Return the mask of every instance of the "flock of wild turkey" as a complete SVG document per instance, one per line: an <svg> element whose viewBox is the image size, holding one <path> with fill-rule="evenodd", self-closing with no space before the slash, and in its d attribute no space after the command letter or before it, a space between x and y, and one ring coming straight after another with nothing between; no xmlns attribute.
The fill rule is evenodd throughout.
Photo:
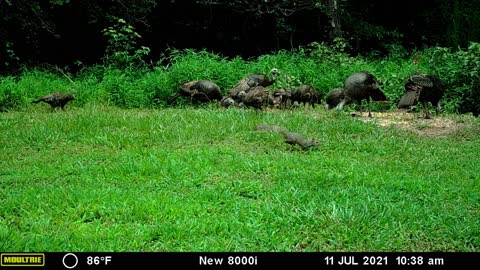
<svg viewBox="0 0 480 270"><path fill-rule="evenodd" d="M218 101L222 107L234 106L239 107L249 107L259 109L269 106L284 108L301 104L309 104L313 107L321 102L321 95L319 91L310 85L304 85L292 90L282 88L271 92L266 88L274 83L279 71L273 68L268 75L262 74L252 74L242 79L232 88L227 91L225 97L222 93L220 87L213 82L206 80L195 80L181 84L177 93L166 102L171 105L180 95L202 102ZM362 100L366 100L368 109L368 116L372 117L369 104L370 100L375 101L386 102L387 98L380 89L378 80L370 73L366 71L352 73L344 82L344 87L334 89L326 95L325 100L328 108L336 108L340 110L346 105L351 104L356 101L361 108ZM428 102L432 103L438 113L440 106L439 102L443 95L444 89L441 82L437 77L426 74L416 74L409 77L404 86L405 92L398 104L398 108L409 108L418 102L422 103L426 119L431 117L428 106ZM46 102L54 109L58 107L64 108L67 103L74 99L74 92L67 93L55 92L37 99L31 103Z"/></svg>

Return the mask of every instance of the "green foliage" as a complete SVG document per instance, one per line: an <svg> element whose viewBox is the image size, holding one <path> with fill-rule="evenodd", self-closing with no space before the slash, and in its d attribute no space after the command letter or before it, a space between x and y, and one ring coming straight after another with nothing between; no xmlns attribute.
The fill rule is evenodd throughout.
<svg viewBox="0 0 480 270"><path fill-rule="evenodd" d="M389 40L398 41L398 39L402 37L402 34L396 31L392 31L388 30L381 26L371 24L365 21L359 20L352 20L349 25L353 28L355 35L362 39L375 39L379 41L384 40Z"/></svg>
<svg viewBox="0 0 480 270"><path fill-rule="evenodd" d="M245 62L239 58L235 58L230 61L218 54L208 52L204 50L198 51L188 49L183 51L177 50L172 50L168 51L168 55L163 58L169 63L164 70L168 73L171 78L171 81L177 86L181 83L192 80L205 79L214 81L223 89L230 87L242 76L244 76L242 70L245 69Z"/></svg>
<svg viewBox="0 0 480 270"><path fill-rule="evenodd" d="M471 43L467 50L465 51L462 50L458 52L460 60L462 61L461 70L462 72L457 73L457 79L464 82L463 86L462 99L459 104L460 108L459 107L460 113L471 112L477 117L480 113L480 43Z"/></svg>
<svg viewBox="0 0 480 270"><path fill-rule="evenodd" d="M27 102L24 100L25 94L18 86L17 82L16 82L14 77L0 77L0 112L3 112L19 106L23 103Z"/></svg>
<svg viewBox="0 0 480 270"><path fill-rule="evenodd" d="M129 108L150 107L154 94L154 89L143 84L141 79L133 79L130 77L124 76L120 70L114 70L105 75L100 86L108 93L109 102L117 106L125 108Z"/></svg>
<svg viewBox="0 0 480 270"><path fill-rule="evenodd" d="M102 31L107 38L108 45L106 49L106 53L105 60L107 64L111 65L115 68L123 69L130 68L139 68L140 65L144 64L143 57L148 55L150 52L150 48L143 46L137 47L137 40L142 37L135 31L133 26L127 23L124 19L118 18L114 18L115 24Z"/></svg>
<svg viewBox="0 0 480 270"><path fill-rule="evenodd" d="M20 60L20 58L15 54L13 43L11 42L6 41L5 44L5 52L6 50L5 57L6 55L5 59L2 60L4 61L3 64L7 67L12 67L17 66Z"/></svg>
<svg viewBox="0 0 480 270"><path fill-rule="evenodd" d="M480 1L424 1L419 6L413 1L390 1L391 5L378 1L348 1L342 0L330 1L284 0L268 1L262 0L208 1L170 1L136 0L106 1L36 0L7 0L0 2L0 71L15 72L19 65L26 64L33 66L48 59L51 64L86 60L99 53L85 50L79 54L73 50L56 50L52 48L69 47L98 41L95 29L103 29L108 46L104 60L109 64L116 63L121 70L131 65L136 66L149 54L149 48L139 46L144 42L152 42L146 46L162 47L176 39L182 39L177 44L188 42L193 46L201 44L212 47L220 37L227 47L233 44L253 44L247 49L231 50L225 49L225 53L236 51L248 52L255 47L262 50L276 46L280 49L286 46L293 48L311 41L312 37L322 38L333 29L340 31L356 53L368 53L374 49L376 54L382 54L392 44L403 44L419 48L435 45L467 48L469 41L478 41L480 37ZM174 24L190 25L200 29L207 29L212 33L218 31L219 36L199 35L195 38L186 33L176 36L167 33ZM250 14L254 19L244 20L233 19L227 26L221 23L236 13ZM155 40L142 40L139 33L153 33L154 31L165 37ZM77 32L74 39L71 32L76 30L68 25L72 19L83 30ZM252 34L267 29L272 35L262 35L260 40ZM232 34L231 29L244 29L241 35ZM246 39L255 38L259 42L249 43ZM331 24L332 18L339 18L338 22ZM270 39L275 35L276 43ZM99 51L103 48L91 46ZM209 17L209 12L216 15ZM169 21L175 23L161 23Z"/></svg>
<svg viewBox="0 0 480 270"><path fill-rule="evenodd" d="M390 30L384 26L375 24L370 22L367 18L362 18L350 16L346 16L342 17L345 23L345 27L349 33L345 35L349 37L348 41L349 41L353 44L359 44L363 43L369 44L373 43L377 45L376 47L379 48L383 47L388 50L389 44L395 44L400 43L403 37L403 33L395 30Z"/></svg>
<svg viewBox="0 0 480 270"><path fill-rule="evenodd" d="M60 5L60 6L65 4L69 4L70 2L70 0L49 0L50 4L55 5Z"/></svg>
<svg viewBox="0 0 480 270"><path fill-rule="evenodd" d="M480 11L480 6L478 1L467 1L453 0L451 1L439 1L437 13L431 13L431 17L440 15L439 18L442 22L440 24L446 26L443 28L444 32L440 34L439 39L444 40L444 44L452 48L456 48L460 46L466 48L470 42L474 41L478 42L480 37L480 31L477 25L480 23L480 19L477 15Z"/></svg>
<svg viewBox="0 0 480 270"><path fill-rule="evenodd" d="M13 76L0 77L0 111L5 111L18 108L24 106L34 100L34 99L52 92L68 92L71 87L72 89L71 83L64 78L47 71L35 70L24 70L21 75L17 77Z"/></svg>
<svg viewBox="0 0 480 270"><path fill-rule="evenodd" d="M475 115L480 114L480 98L479 94L480 72L480 43L471 43L466 50L460 49L453 51L448 48L437 47L426 49L423 53L423 63L424 67L443 80L446 87L446 102L447 110L462 113L471 112Z"/></svg>
<svg viewBox="0 0 480 270"><path fill-rule="evenodd" d="M66 91L70 88L78 89L77 99L73 106L78 106L91 102L108 103L125 108L149 108L165 106L166 100L176 92L180 84L187 81L203 79L210 80L218 84L224 93L246 75L254 73L267 73L273 68L280 69L280 75L275 83L270 89L285 88L289 89L305 84L309 84L317 88L325 96L332 88L343 87L343 82L351 73L362 70L371 71L383 84L382 88L390 102L388 106L382 105L372 105L384 109L394 109L404 90L403 85L411 74L423 72L435 75L443 80L447 91L442 103L445 111L451 113L462 113L471 112L478 116L478 106L479 64L479 43L472 43L467 50L454 50L438 47L408 53L400 45L391 45L389 54L385 57L353 57L344 52L346 43L339 39L334 45L313 43L306 47L291 51L281 51L246 60L239 57L228 59L218 54L206 51L180 50L171 49L162 54L159 61L152 70L138 60L136 68L131 64L126 68L121 68L115 64L86 67L76 75L70 75L73 79L73 84L66 79L65 74L59 73L57 69L47 70L27 70L20 76L2 78L0 86L0 98L2 111L27 105L29 101L41 95L54 91ZM419 60L415 65L414 59Z"/></svg>

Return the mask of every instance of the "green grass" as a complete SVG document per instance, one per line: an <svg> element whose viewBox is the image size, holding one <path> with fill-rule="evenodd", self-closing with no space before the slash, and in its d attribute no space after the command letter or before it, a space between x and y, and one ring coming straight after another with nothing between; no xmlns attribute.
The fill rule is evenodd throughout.
<svg viewBox="0 0 480 270"><path fill-rule="evenodd" d="M47 105L27 106L23 110L0 113L0 251L338 251L480 251L480 144L478 119L466 116L450 116L465 123L465 128L447 136L427 138L394 128L383 128L334 111L315 110L279 111L224 110L211 107L151 110L145 109L123 109L89 103L82 107L68 106L65 112L50 113ZM254 131L254 126L261 123L282 125L291 130L319 139L321 145L317 150L301 151L293 149L276 133Z"/></svg>

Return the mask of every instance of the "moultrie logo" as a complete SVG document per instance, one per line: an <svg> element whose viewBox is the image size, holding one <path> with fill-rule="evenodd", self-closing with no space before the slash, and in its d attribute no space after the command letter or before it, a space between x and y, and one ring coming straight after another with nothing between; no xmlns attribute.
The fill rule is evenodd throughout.
<svg viewBox="0 0 480 270"><path fill-rule="evenodd" d="M45 255L42 253L2 253L0 256L1 259L0 264L2 267L13 266L44 266L45 264Z"/></svg>

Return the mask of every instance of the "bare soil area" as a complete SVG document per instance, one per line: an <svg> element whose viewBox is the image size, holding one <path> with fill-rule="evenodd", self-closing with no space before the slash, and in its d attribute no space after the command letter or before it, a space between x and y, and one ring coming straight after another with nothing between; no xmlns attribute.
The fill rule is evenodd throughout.
<svg viewBox="0 0 480 270"><path fill-rule="evenodd" d="M445 136L449 134L462 129L467 125L459 119L458 120L450 116L444 116L440 115L438 116L432 115L432 119L427 119L423 118L423 113L409 113L402 111L396 111L392 112L374 112L374 118L368 118L364 112L361 117L358 112L354 115L363 121L375 121L379 126L389 127L393 126L397 128L412 131L420 136L432 137Z"/></svg>

